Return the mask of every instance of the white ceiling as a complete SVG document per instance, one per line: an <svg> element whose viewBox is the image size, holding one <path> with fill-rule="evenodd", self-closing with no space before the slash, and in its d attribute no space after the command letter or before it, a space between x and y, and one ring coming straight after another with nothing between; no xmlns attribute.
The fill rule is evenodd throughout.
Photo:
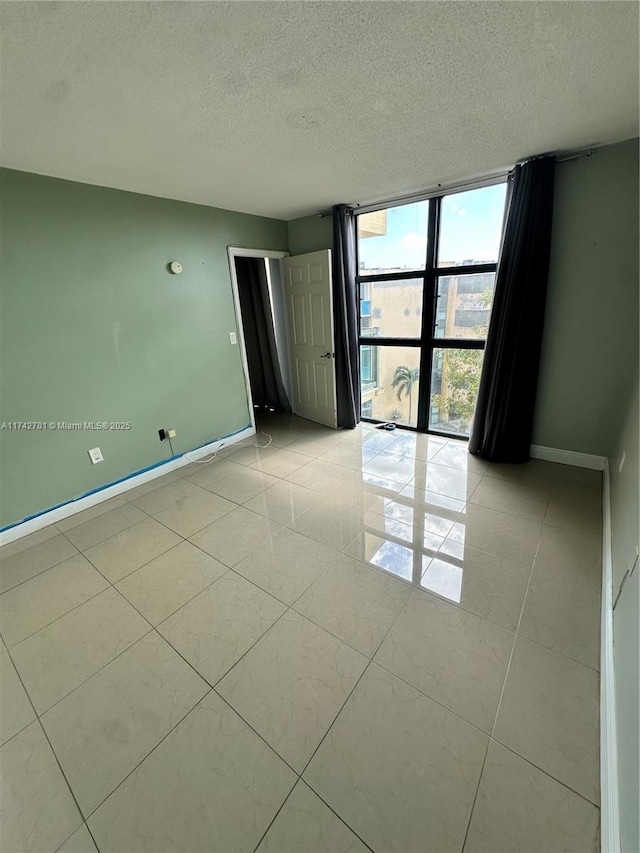
<svg viewBox="0 0 640 853"><path fill-rule="evenodd" d="M638 3L632 2L332 2L251 2L1 2L2 86L1 162L6 167L289 220L340 202L362 202L404 195L433 185L492 172L533 154L617 141L638 135Z"/></svg>

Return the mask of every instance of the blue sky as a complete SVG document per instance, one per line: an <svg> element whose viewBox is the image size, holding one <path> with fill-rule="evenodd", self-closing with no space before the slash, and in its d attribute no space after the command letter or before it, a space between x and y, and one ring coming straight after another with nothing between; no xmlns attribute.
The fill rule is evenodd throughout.
<svg viewBox="0 0 640 853"><path fill-rule="evenodd" d="M506 183L447 196L442 201L439 262L451 261L459 263L465 260L496 261L502 224L506 187ZM387 232L385 236L367 238L359 241L359 261L365 261L365 268L389 268L394 267L423 268L425 260L428 202L418 202L400 207L390 208L387 212Z"/></svg>

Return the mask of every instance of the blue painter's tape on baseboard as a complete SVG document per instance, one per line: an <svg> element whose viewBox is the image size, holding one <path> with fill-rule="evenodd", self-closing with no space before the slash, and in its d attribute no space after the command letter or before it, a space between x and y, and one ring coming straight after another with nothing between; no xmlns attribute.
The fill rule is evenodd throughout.
<svg viewBox="0 0 640 853"><path fill-rule="evenodd" d="M178 454L154 464L138 470L130 474L79 495L67 501L65 501L33 514L27 516L16 522L0 527L0 533L4 532L48 513L69 505L140 475L152 470L159 468L211 444L230 438L248 429L252 428L252 423L247 425L233 432L212 440L182 453Z"/></svg>

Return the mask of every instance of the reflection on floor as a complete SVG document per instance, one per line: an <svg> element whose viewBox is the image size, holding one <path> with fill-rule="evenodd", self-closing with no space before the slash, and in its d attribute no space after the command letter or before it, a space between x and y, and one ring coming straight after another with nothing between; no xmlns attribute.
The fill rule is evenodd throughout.
<svg viewBox="0 0 640 853"><path fill-rule="evenodd" d="M598 673L601 522L601 485L598 473L533 461L523 466L498 466L469 457L465 443L363 425L352 431L332 431L289 416L274 416L260 426L274 439L269 447L228 448L210 463L193 464L7 546L0 551L2 849L8 851L188 851L334 853L341 851L506 851L597 851L598 847Z"/></svg>

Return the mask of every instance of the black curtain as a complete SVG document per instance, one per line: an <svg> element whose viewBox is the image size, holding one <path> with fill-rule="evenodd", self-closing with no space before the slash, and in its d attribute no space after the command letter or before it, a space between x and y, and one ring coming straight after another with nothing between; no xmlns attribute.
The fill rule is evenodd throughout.
<svg viewBox="0 0 640 853"><path fill-rule="evenodd" d="M254 407L275 411L291 411L290 405L284 388L278 360L272 311L264 259L239 257L235 261L242 319L251 390Z"/></svg>
<svg viewBox="0 0 640 853"><path fill-rule="evenodd" d="M333 208L333 261L332 266L337 412L337 426L345 428L354 428L360 420L360 405L358 363L358 312L355 279L356 274L355 221L352 209L344 205L338 205Z"/></svg>
<svg viewBox="0 0 640 853"><path fill-rule="evenodd" d="M501 254L497 270L495 292L469 452L491 461L517 463L529 459L544 320L550 249L555 163L555 157L542 157L515 167Z"/></svg>

